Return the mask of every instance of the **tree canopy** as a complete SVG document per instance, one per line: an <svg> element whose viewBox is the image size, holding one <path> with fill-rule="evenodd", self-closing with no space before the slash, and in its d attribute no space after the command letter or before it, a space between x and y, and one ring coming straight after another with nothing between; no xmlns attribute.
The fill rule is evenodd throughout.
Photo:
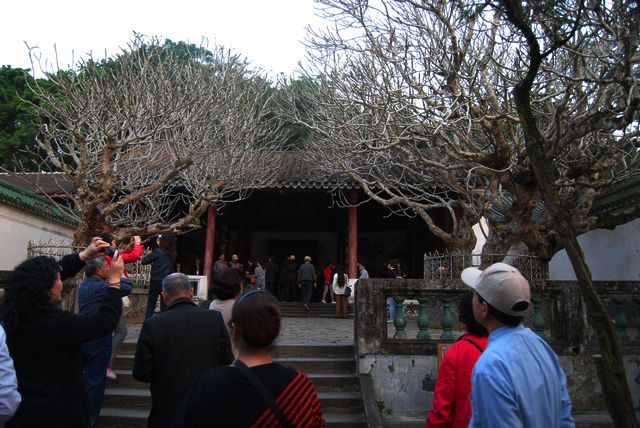
<svg viewBox="0 0 640 428"><path fill-rule="evenodd" d="M312 128L310 157L329 174L342 175L359 183L370 198L392 209L409 211L421 217L433 233L451 246L471 248L474 240L470 228L483 215L489 220L489 246L501 254L523 245L546 261L560 248L566 248L587 306L589 318L598 338L604 364L597 370L615 426L637 426L624 369L621 348L608 313L595 289L576 236L597 227L612 226L611 219L592 215L592 202L618 184L640 175L640 23L636 1L588 2L581 0L560 2L507 0L478 2L364 0L319 0L326 18L333 20L336 27L310 33L309 48L313 61L307 75L327 77L317 88L313 97L317 105L310 116L296 119ZM450 221L438 224L435 217L446 211Z"/></svg>
<svg viewBox="0 0 640 428"><path fill-rule="evenodd" d="M451 246L472 248L471 226L486 215L491 225L490 246L503 252L521 242L547 260L562 246L547 214L525 144L525 134L513 91L528 66L527 38L507 17L507 2L481 2L320 0L326 18L335 21L335 28L310 32L308 44L312 63L306 71L308 79L322 75L311 96L318 107L305 117L298 115L297 120L313 129L309 149L314 162L329 172L357 181L370 198L399 212L405 210L422 218L434 234ZM540 67L528 94L544 143L544 151L554 163L554 178L559 188L561 206L574 217L578 233L602 226L612 227L589 214L593 201L617 183L639 174L638 137L638 55L637 21L628 18L632 12L628 3L599 4L534 2L522 6L525 19L542 50ZM437 222L442 212L448 213L449 222ZM292 91L292 103L303 98Z"/></svg>
<svg viewBox="0 0 640 428"><path fill-rule="evenodd" d="M268 185L273 172L260 166L266 154L278 148L282 141L279 130L267 118L273 115L272 99L268 80L247 66L246 61L222 47L201 50L137 35L121 53L105 60L95 60L89 57L82 61L77 70L50 73L46 76L57 92L53 94L37 82L30 88L39 102L33 105L43 121L36 141L52 170L63 172L75 185L75 193L70 195L81 218L75 241L83 242L104 224L111 224L120 235L157 233L168 229L179 230L198 227L199 218L211 204L221 205L244 197L253 189Z"/></svg>

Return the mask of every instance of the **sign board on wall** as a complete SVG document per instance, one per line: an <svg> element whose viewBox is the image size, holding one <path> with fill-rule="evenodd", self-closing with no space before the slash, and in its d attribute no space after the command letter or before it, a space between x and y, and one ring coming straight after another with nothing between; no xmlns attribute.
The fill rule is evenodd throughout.
<svg viewBox="0 0 640 428"><path fill-rule="evenodd" d="M447 351L453 344L454 343L438 343L437 348L437 353L438 367L439 369L441 365L445 355Z"/></svg>

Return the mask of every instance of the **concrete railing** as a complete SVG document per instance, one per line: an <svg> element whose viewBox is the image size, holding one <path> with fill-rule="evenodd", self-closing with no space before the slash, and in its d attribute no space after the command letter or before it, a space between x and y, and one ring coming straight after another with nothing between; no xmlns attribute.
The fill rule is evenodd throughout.
<svg viewBox="0 0 640 428"><path fill-rule="evenodd" d="M460 280L446 278L439 280L371 279L359 281L356 308L355 341L359 372L363 375L370 375L378 403L385 413L426 413L431 406L433 390L438 371L438 348L440 344L452 343L460 334L458 325L457 302L468 289ZM542 336L558 354L569 381L570 394L576 412L605 410L595 369L593 355L600 353L593 332L587 323L587 313L576 282L531 281L533 306L523 323ZM600 282L595 284L614 320L622 342L628 379L636 406L640 405L640 386L635 380L640 374L640 282ZM387 322L389 297L393 298L397 306L396 317L391 323Z"/></svg>

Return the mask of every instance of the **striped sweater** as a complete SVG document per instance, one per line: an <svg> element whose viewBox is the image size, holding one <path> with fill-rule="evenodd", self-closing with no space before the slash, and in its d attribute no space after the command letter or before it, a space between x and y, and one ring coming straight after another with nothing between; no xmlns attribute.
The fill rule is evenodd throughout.
<svg viewBox="0 0 640 428"><path fill-rule="evenodd" d="M240 370L232 365L210 370L202 375L192 386L183 411L179 416L175 426L188 428L203 427L280 427L277 419L269 407ZM324 427L325 423L322 413L322 409L314 387L306 375L294 369L271 363L250 368L265 386L274 399L291 427Z"/></svg>

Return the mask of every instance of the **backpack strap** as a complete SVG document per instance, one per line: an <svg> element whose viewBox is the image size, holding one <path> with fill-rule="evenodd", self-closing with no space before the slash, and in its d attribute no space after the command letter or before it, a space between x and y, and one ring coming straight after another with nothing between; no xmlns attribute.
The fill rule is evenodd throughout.
<svg viewBox="0 0 640 428"><path fill-rule="evenodd" d="M275 402L273 398L264 385L252 371L240 360L236 360L234 364L248 379L272 411L282 428L291 428L280 409Z"/></svg>
<svg viewBox="0 0 640 428"><path fill-rule="evenodd" d="M470 343L479 350L480 353L483 353L484 349L479 345L468 338L465 337L463 340L468 342Z"/></svg>

